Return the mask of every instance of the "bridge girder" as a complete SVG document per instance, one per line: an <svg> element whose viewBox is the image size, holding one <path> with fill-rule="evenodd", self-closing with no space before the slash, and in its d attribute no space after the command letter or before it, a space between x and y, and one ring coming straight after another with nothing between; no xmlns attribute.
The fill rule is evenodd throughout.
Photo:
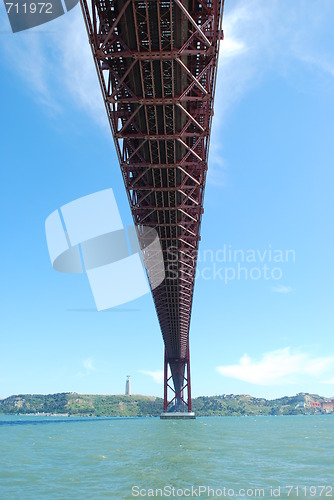
<svg viewBox="0 0 334 500"><path fill-rule="evenodd" d="M191 409L189 357L189 333L196 267L204 196L220 40L224 37L221 29L224 0L81 0L81 5L110 125L135 225L139 228L146 225L157 229L163 251L166 279L152 293L165 345L166 364L170 366L176 401L184 400L183 389L188 389L187 406ZM165 379L165 392L169 384L167 373Z"/></svg>

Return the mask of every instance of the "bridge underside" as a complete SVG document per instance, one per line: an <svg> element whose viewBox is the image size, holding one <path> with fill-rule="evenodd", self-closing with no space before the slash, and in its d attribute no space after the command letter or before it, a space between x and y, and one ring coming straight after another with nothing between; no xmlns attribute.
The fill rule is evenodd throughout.
<svg viewBox="0 0 334 500"><path fill-rule="evenodd" d="M189 355L189 332L197 255L200 233L212 116L219 42L222 38L221 24L224 0L93 0L88 4L86 0L80 0L111 128L135 225L139 232L143 226L154 227L158 233L163 253L166 277L162 284L152 291L165 346L165 412L172 403L176 410L183 408L191 410ZM168 386L174 391L174 397L169 401L167 395ZM174 385L170 385L168 365Z"/></svg>

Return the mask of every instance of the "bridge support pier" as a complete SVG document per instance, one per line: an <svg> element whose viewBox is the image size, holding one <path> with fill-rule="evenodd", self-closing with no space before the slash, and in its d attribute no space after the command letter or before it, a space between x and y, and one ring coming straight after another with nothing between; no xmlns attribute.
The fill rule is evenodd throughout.
<svg viewBox="0 0 334 500"><path fill-rule="evenodd" d="M188 343L187 355L185 359L169 359L165 348L164 365L164 405L163 412L160 417L162 419L185 419L189 418L194 419L196 415L192 412L191 391L190 366L190 360L189 345ZM172 398L168 400L168 395L169 389L172 394ZM168 374L168 364L170 367L170 374ZM173 381L174 388L170 383L172 381Z"/></svg>

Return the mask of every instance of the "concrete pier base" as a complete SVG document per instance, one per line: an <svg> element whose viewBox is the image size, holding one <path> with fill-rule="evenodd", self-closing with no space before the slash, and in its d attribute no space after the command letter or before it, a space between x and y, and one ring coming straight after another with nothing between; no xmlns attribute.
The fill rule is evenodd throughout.
<svg viewBox="0 0 334 500"><path fill-rule="evenodd" d="M196 417L194 412L176 412L172 411L174 412L163 413L160 415L160 419L195 419Z"/></svg>

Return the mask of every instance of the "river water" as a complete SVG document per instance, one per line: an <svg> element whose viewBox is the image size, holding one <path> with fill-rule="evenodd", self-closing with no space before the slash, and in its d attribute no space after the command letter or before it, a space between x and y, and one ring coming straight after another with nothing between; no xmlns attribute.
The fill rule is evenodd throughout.
<svg viewBox="0 0 334 500"><path fill-rule="evenodd" d="M186 421L162 420L155 418L95 418L16 416L0 415L0 500L31 499L74 499L193 498L274 498L306 499L334 498L334 415L266 417L204 417Z"/></svg>

